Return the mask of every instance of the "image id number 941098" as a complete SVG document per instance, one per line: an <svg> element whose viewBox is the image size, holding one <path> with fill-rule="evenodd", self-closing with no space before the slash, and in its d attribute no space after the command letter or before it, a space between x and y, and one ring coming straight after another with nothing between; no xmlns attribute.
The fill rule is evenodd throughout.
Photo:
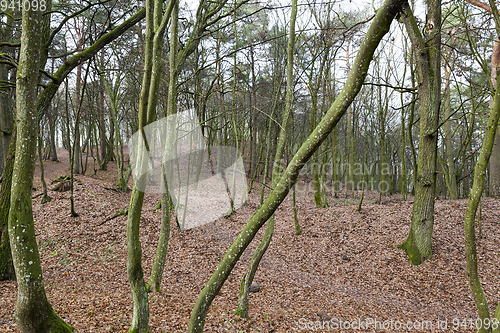
<svg viewBox="0 0 500 333"><path fill-rule="evenodd" d="M0 11L4 12L9 11L19 11L23 10L30 11L45 11L47 8L47 0L0 0Z"/></svg>

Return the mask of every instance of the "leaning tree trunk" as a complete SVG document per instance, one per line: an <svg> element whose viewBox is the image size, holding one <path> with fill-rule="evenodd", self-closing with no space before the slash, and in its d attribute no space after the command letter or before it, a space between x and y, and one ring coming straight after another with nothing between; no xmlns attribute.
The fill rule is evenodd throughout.
<svg viewBox="0 0 500 333"><path fill-rule="evenodd" d="M218 293L242 254L253 239L258 231L271 216L285 198L290 190L297 180L300 170L331 132L359 92L368 72L368 68L376 48L385 34L389 31L391 23L401 8L403 0L387 0L377 12L367 33L361 45L351 71L346 81L344 88L317 127L306 140L294 156L275 187L266 200L250 219L228 250L210 279L200 294L191 314L191 318L189 323L188 332L202 333L207 313L212 301Z"/></svg>
<svg viewBox="0 0 500 333"><path fill-rule="evenodd" d="M35 234L31 195L35 163L34 162L38 124L35 104L36 100L41 46L42 16L40 11L23 10L22 17L22 31L20 55L17 76L16 92L17 128L16 153L12 177L11 200L8 224L8 228L13 259L18 285L18 296L16 304L16 314L18 326L22 332L70 332L74 329L57 316L46 297L43 281L41 264Z"/></svg>
<svg viewBox="0 0 500 333"><path fill-rule="evenodd" d="M402 18L413 45L417 59L417 73L419 82L420 114L420 132L418 156L417 171L415 182L415 195L410 232L405 242L399 246L406 252L413 265L417 265L432 257L431 244L434 220L434 204L436 185L437 153L437 143L441 88L440 34L441 20L441 0L429 0L426 30L426 35L422 34L408 3L403 4Z"/></svg>

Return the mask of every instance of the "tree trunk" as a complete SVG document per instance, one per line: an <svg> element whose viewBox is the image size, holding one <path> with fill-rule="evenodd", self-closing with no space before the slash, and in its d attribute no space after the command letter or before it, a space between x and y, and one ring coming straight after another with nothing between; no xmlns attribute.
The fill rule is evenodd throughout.
<svg viewBox="0 0 500 333"><path fill-rule="evenodd" d="M255 157L257 149L256 150L257 134L257 113L256 109L257 103L257 90L256 85L255 64L255 60L254 49L253 44L251 44L250 51L252 83L251 98L251 112L250 110L251 118L251 127L250 131L251 135L250 141L249 164L249 173L254 174L258 162ZM244 142L242 140L242 145Z"/></svg>
<svg viewBox="0 0 500 333"><path fill-rule="evenodd" d="M127 275L132 292L133 304L133 313L131 325L129 332L140 333L149 332L149 307L146 287L142 265L142 252L139 231L140 219L144 196L144 192L138 189L138 184L140 189L146 182L146 175L141 175L138 179L134 179L134 184L131 195L127 218L127 248L128 252L127 263ZM153 25L155 1L151 0L146 0L146 32L145 37L144 68L141 92L139 102L139 126L138 130L142 131L147 124L147 104L149 96L152 71L154 24ZM142 158L145 152L138 151L137 167L142 169L144 163L147 163L146 158Z"/></svg>
<svg viewBox="0 0 500 333"><path fill-rule="evenodd" d="M388 166L387 159L386 134L386 121L388 109L389 105L388 104L387 88L385 91L385 102L383 99L381 88L382 87L378 87L378 105L379 113L378 111L379 127L379 171L380 175L378 185L378 189L381 196L386 195L390 189L388 176L386 170Z"/></svg>
<svg viewBox="0 0 500 333"><path fill-rule="evenodd" d="M0 176L1 176L7 159L10 141L12 136L13 118L13 112L11 108L11 98L9 90L5 89L6 90L0 90ZM5 64L0 64L0 81L6 81L7 74L7 70Z"/></svg>
<svg viewBox="0 0 500 333"><path fill-rule="evenodd" d="M497 84L493 103L491 109L481 150L474 171L474 179L467 206L465 217L464 227L466 244L467 272L469 279L470 286L476 305L479 319L484 323L490 318L488 303L485 296L479 279L478 268L478 262L476 246L475 223L477 209L481 199L486 175L486 168L492 152L495 135L497 129L500 116L500 84ZM477 331L483 333L490 332L483 327ZM500 315L499 306L495 315L498 321Z"/></svg>
<svg viewBox="0 0 500 333"><path fill-rule="evenodd" d="M412 264L418 265L427 259L432 259L431 244L434 220L434 204L436 185L437 153L437 144L441 86L440 36L441 20L441 0L430 0L427 5L428 11L425 37L422 35L408 3L403 4L402 18L417 56L417 72L419 83L420 113L420 131L417 173L415 180L415 196L413 208L411 227L408 237L399 247L405 250Z"/></svg>
<svg viewBox="0 0 500 333"><path fill-rule="evenodd" d="M450 81L452 69L451 67L454 61L449 61L450 67L445 73L444 107L445 111L445 116L446 121L444 125L446 154L448 166L448 170L447 174L449 187L450 194L453 199L457 199L458 197L456 175L454 159L454 154L452 137L451 118L450 120L451 108Z"/></svg>
<svg viewBox="0 0 500 333"><path fill-rule="evenodd" d="M101 169L106 170L107 166L106 159L106 152L107 144L106 140L105 121L105 105L104 101L105 97L105 89L103 73L100 76L99 87L99 137L100 147L99 151L100 159L102 162L100 166ZM101 51L101 61L100 59L101 64L104 64L104 57L105 53Z"/></svg>
<svg viewBox="0 0 500 333"><path fill-rule="evenodd" d="M142 86L139 103L139 131L143 131L144 127L154 120L161 69L161 60L163 35L173 9L178 6L178 1L169 2L166 12L162 10L163 2L158 0L146 0L146 26L144 72L142 82ZM135 179L129 206L127 222L127 247L128 251L127 266L127 274L133 297L133 315L130 332L149 333L149 308L147 292L142 265L142 252L139 234L139 227L144 195L142 190L145 186L147 175L141 175L139 179ZM137 169L144 170L144 165L148 164L147 151L138 151Z"/></svg>
<svg viewBox="0 0 500 333"><path fill-rule="evenodd" d="M148 292L154 290L161 293L160 287L164 269L170 233L172 202L170 195L166 175L166 168L170 169L169 174L172 172L168 164L162 163L162 179L164 191L161 197L161 217L160 236L158 241L157 250L147 289ZM169 67L170 71L169 80L169 87L167 99L167 116L175 114L177 105L177 73L176 62L177 52L169 52L170 60ZM178 2L176 2L172 9L171 22L170 50L176 50L178 41L178 19L179 11ZM159 74L151 80L157 80L157 82L152 84L152 90L158 90L158 86L161 72L161 43L157 43L162 39L155 39L155 53L156 61L153 66L156 66L154 72ZM171 136L168 142L174 142Z"/></svg>
<svg viewBox="0 0 500 333"><path fill-rule="evenodd" d="M14 124L13 123L12 97L10 88L2 87L0 90L0 175L1 177L8 156L9 148ZM12 14L7 16L7 21L4 28L0 30L0 41L9 41L12 34L12 26L14 22ZM9 71L6 64L0 63L0 82L8 82L8 77ZM7 51L0 47L0 53ZM8 7L6 11L10 11Z"/></svg>
<svg viewBox="0 0 500 333"><path fill-rule="evenodd" d="M46 297L43 281L41 264L35 236L31 194L35 164L34 161L38 124L35 104L36 100L41 46L42 16L40 11L31 11L23 9L21 46L17 77L16 93L17 127L16 153L12 177L11 202L8 223L11 248L18 285L18 298L16 304L16 315L19 328L23 332L72 332L72 328L57 316Z"/></svg>
<svg viewBox="0 0 500 333"><path fill-rule="evenodd" d="M76 80L75 87L75 102L74 106L75 122L74 132L73 157L73 162L72 167L75 174L80 174L80 160L81 156L80 139L80 130L79 125L80 109L81 105L80 100L82 98L81 93L81 87L82 83L81 76L82 64L77 66Z"/></svg>
<svg viewBox="0 0 500 333"><path fill-rule="evenodd" d="M297 179L302 166L309 160L312 155L325 140L336 125L360 90L368 71L368 68L374 53L383 36L389 31L391 22L400 10L403 0L387 0L377 12L360 47L351 72L346 81L344 88L317 127L306 140L294 156L283 174L267 199L250 219L228 250L224 257L200 294L191 314L188 330L191 333L202 333L206 317L210 304L218 293L242 254L262 226L272 215L285 198Z"/></svg>
<svg viewBox="0 0 500 333"><path fill-rule="evenodd" d="M46 113L49 125L50 153L50 160L53 161L58 161L57 153L56 148L56 140L55 136L56 128L56 117L52 112L52 107L49 107L49 108Z"/></svg>
<svg viewBox="0 0 500 333"><path fill-rule="evenodd" d="M14 127L12 134L12 138L8 154L6 160L2 181L0 184L0 281L7 280L15 280L15 273L13 264L8 231L8 218L10 206L12 176L14 164L16 140L16 128Z"/></svg>
<svg viewBox="0 0 500 333"><path fill-rule="evenodd" d="M13 121L13 111L11 105L11 98L10 89L4 88L0 90L0 176L1 176L7 159L9 148L10 143L12 135ZM4 82L8 80L8 72L6 64L0 64L0 81Z"/></svg>
<svg viewBox="0 0 500 333"><path fill-rule="evenodd" d="M500 131L496 131L493 148L491 155L489 172L489 195L492 197L500 197ZM496 86L497 76L497 68L500 62L500 42L498 37L494 43L493 47L491 64L492 68L491 73L491 79L493 86ZM493 100L493 95L490 100L490 107L492 106Z"/></svg>
<svg viewBox="0 0 500 333"><path fill-rule="evenodd" d="M347 190L355 191L356 189L354 170L354 144L353 125L352 127L353 119L353 106L351 105L347 111L347 143L346 141L348 167L347 174L348 178L346 182L346 198L347 196ZM346 51L346 57L347 73L349 73L351 69L350 66L350 47L351 41L349 41ZM354 197L354 192L352 194Z"/></svg>

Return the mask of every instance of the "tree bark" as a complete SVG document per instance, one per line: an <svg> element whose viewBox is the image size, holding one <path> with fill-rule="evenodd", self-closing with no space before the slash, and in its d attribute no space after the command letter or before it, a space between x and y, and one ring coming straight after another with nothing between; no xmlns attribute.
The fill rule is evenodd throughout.
<svg viewBox="0 0 500 333"><path fill-rule="evenodd" d="M16 128L14 127L12 134L12 138L6 160L2 181L0 184L0 281L7 280L15 280L15 273L13 264L8 231L8 218L10 206L12 176L14 164L16 140Z"/></svg>
<svg viewBox="0 0 500 333"><path fill-rule="evenodd" d="M500 131L497 130L495 137L490 160L489 189L489 195L492 197L500 197ZM493 86L496 86L497 76L497 68L500 62L500 41L498 37L494 42L492 54L491 64L492 68L491 73L491 79ZM493 95L490 100L490 107L492 107L493 101Z"/></svg>
<svg viewBox="0 0 500 333"><path fill-rule="evenodd" d="M106 152L107 144L106 140L105 119L105 113L106 113L104 100L105 98L105 91L104 76L104 72L99 75L100 80L99 83L99 107L98 105L99 111L99 147L100 145L99 153L100 159L102 162L100 166L101 169L105 170L107 169ZM104 57L105 53L101 52L100 58L100 63L104 65Z"/></svg>
<svg viewBox="0 0 500 333"><path fill-rule="evenodd" d="M14 117L12 107L12 102L11 89L7 87L2 87L0 90L0 177L4 169L4 166L8 157L9 147L12 135ZM0 35L1 41L6 41L10 40L12 34L12 30L10 27L14 24L13 16L8 15L6 24L4 28L0 30ZM6 64L0 63L0 82L7 82L9 71ZM7 51L0 47L0 53Z"/></svg>
<svg viewBox="0 0 500 333"><path fill-rule="evenodd" d="M484 324L486 319L490 318L488 303L485 296L479 279L478 268L478 262L476 246L475 223L477 209L480 202L483 190L486 174L487 165L493 150L493 143L497 129L500 116L500 82L496 84L496 91L491 109L481 150L474 171L474 179L467 206L465 217L464 228L466 244L467 273L469 280L471 290L476 304L479 320L480 318ZM483 333L490 332L483 327L477 331ZM500 316L500 310L494 314Z"/></svg>
<svg viewBox="0 0 500 333"><path fill-rule="evenodd" d="M49 108L46 113L48 120L49 126L49 130L50 152L50 160L55 162L58 161L56 146L56 140L55 136L56 128L56 116L52 111L52 107L49 107Z"/></svg>
<svg viewBox="0 0 500 333"><path fill-rule="evenodd" d="M445 139L446 154L448 166L448 169L446 177L448 177L448 181L450 194L453 199L457 199L458 197L457 185L454 158L454 153L452 137L451 119L449 119L451 114L451 107L450 80L454 59L448 62L449 64L449 70L446 70L445 75L444 104L445 113L444 115L445 119L447 119L444 125Z"/></svg>
<svg viewBox="0 0 500 333"><path fill-rule="evenodd" d="M142 252L139 231L140 219L144 197L144 193L138 187L146 182L146 175L142 175L139 179L134 179L134 184L129 205L127 219L127 248L128 252L127 263L127 275L132 292L133 304L133 312L131 326L129 330L130 333L149 333L149 307L146 287L142 265ZM139 102L139 126L138 130L142 131L147 124L147 103L150 91L150 86L152 71L152 56L154 31L153 18L155 3L153 0L146 0L146 28L144 60L144 71L142 81L142 87ZM137 152L139 158L137 167L142 168L142 164L147 163L146 158L140 158L145 152Z"/></svg>
<svg viewBox="0 0 500 333"><path fill-rule="evenodd" d="M157 250L147 289L148 292L151 291L161 292L160 287L164 269L168 247L170 231L172 203L168 188L165 168L169 168L168 162L167 165L162 164L162 171L164 191L161 196L161 215L160 236L158 241ZM167 116L175 114L177 105L177 85L176 52L170 52L170 60L169 67L170 71L169 82L169 86L167 100ZM173 1L176 3L171 6L173 12L166 14L171 16L171 25L170 50L176 50L178 41L178 24L179 6L177 1ZM155 38L155 47L157 59L154 65L157 68L153 72L161 74L161 47L163 38ZM159 74L154 78L157 82L151 82L152 89L157 90L159 85L160 78ZM168 142L174 142L171 136ZM168 134L174 134L172 131Z"/></svg>
<svg viewBox="0 0 500 333"><path fill-rule="evenodd" d="M413 45L417 59L417 73L419 84L420 112L420 130L417 172L415 180L415 195L410 232L405 242L398 246L406 252L412 264L418 265L427 259L432 259L431 244L434 220L434 204L436 185L438 124L441 98L441 69L440 52L441 0L430 0L427 4L428 11L425 36L422 35L408 3L403 4L402 18Z"/></svg>
<svg viewBox="0 0 500 333"><path fill-rule="evenodd" d="M171 14L172 8L178 5L178 1L170 1L165 14L163 10L163 2L159 0L146 0L146 26L144 71L139 106L139 131L143 131L143 128L154 120L157 101L157 97L161 70L162 38ZM133 315L130 332L144 333L149 332L149 308L147 292L142 265L142 252L139 234L139 226L144 196L144 192L138 189L144 187L147 175L142 175L139 179L135 179L129 206L127 222L127 247L128 251L127 266L127 275L131 287L133 299ZM147 163L146 152L138 152L139 158L137 162L139 170L144 169L140 164Z"/></svg>
<svg viewBox="0 0 500 333"><path fill-rule="evenodd" d="M75 94L74 113L75 117L74 136L73 152L72 153L73 157L72 164L73 173L78 174L80 173L80 160L81 156L80 139L80 122L79 120L81 111L80 110L81 106L80 99L82 98L81 93L81 89L82 83L81 76L82 64L79 64L77 67L75 89Z"/></svg>
<svg viewBox="0 0 500 333"><path fill-rule="evenodd" d="M16 90L17 129L16 150L12 178L11 199L8 226L12 255L18 283L18 296L16 304L16 315L19 328L23 332L72 332L74 329L57 316L46 297L39 254L35 236L31 194L35 164L34 162L38 124L35 104L36 100L41 48L42 15L40 11L23 10L22 17L22 31L20 55L18 67Z"/></svg>
<svg viewBox="0 0 500 333"><path fill-rule="evenodd" d="M12 135L13 121L13 111L11 105L11 99L10 89L6 88L2 88L0 91L0 174L1 176L7 159L9 147ZM6 64L0 64L0 81L7 81L8 77L8 72Z"/></svg>

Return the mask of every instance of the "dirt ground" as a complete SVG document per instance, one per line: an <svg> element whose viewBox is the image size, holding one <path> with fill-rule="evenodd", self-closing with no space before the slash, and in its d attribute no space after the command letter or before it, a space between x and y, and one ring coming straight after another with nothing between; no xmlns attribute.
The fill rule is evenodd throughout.
<svg viewBox="0 0 500 333"><path fill-rule="evenodd" d="M465 244L463 234L463 223L466 200L436 200L436 216L433 241L433 259L417 267L411 265L397 245L403 242L409 229L413 199L404 202L400 197L385 197L381 204L376 203L377 193L368 193L360 213L356 211L358 199L330 198L330 208L315 208L312 193L298 192L298 213L303 234L296 236L290 198L277 210L275 234L255 278L262 290L250 295L250 315L247 321L234 316L240 280L265 229L260 230L256 238L245 252L218 296L214 300L206 320L205 332L395 332L399 331L424 332L474 332L476 313L465 270ZM87 174L75 176L81 182L75 185L75 204L78 217L70 217L69 192L49 192L52 201L42 205L39 198L34 199L35 224L47 295L57 313L80 332L126 332L129 327L132 313L132 298L126 274L126 216L105 221L127 206L131 195L106 189L116 183L116 166L111 162L108 171L98 171L95 176L90 161ZM152 332L186 332L191 311L200 291L239 232L258 207L258 194L250 196L248 204L238 209L235 215L183 232L173 226L170 240L161 293L150 294L150 327ZM482 238L477 242L481 281L492 313L500 300L498 271L500 262L499 199L484 199L482 209ZM159 231L160 212L154 210L159 200L157 195L146 194L141 221L144 277L148 278L154 259ZM0 282L0 332L18 332L14 314L16 282ZM68 174L67 156L59 149L60 162L44 162L48 184L56 177ZM34 186L41 190L40 177L36 171ZM377 322L380 329L373 328Z"/></svg>

